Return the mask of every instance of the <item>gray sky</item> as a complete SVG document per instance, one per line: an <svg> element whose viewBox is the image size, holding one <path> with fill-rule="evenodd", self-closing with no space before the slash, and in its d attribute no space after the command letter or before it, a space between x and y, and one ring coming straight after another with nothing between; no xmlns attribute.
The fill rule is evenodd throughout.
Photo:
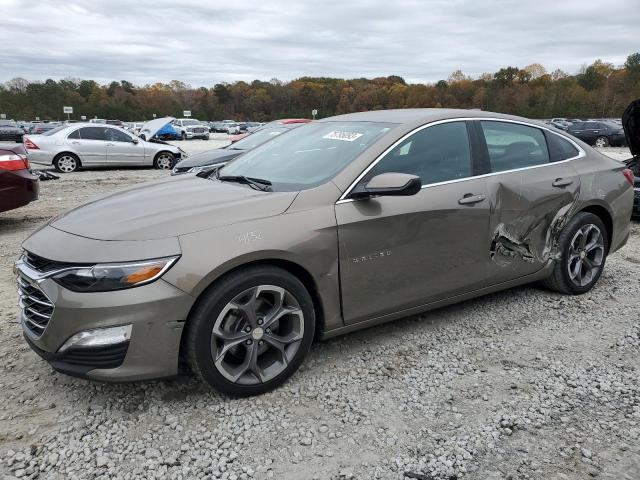
<svg viewBox="0 0 640 480"><path fill-rule="evenodd" d="M509 65L522 67L536 61L551 71L559 67L571 74L599 57L620 66L629 54L640 49L640 0L442 0L420 1L388 0L244 1L235 2L140 0L0 0L0 82L19 76L32 80L73 77L104 82L125 79L140 85L175 79L200 87L226 81L280 78L287 81L305 75L349 78L400 75L410 82L433 82L446 77L457 68L474 77Z"/></svg>

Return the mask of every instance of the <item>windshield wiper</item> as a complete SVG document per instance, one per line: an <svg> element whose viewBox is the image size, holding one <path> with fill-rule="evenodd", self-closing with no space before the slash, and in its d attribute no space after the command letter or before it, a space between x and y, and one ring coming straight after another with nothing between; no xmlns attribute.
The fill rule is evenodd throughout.
<svg viewBox="0 0 640 480"><path fill-rule="evenodd" d="M269 180L262 179L244 176L232 176L234 175L220 176L218 175L219 169L216 173L217 179L221 181L227 181L234 182L245 183L261 191L265 191L269 190L272 184Z"/></svg>

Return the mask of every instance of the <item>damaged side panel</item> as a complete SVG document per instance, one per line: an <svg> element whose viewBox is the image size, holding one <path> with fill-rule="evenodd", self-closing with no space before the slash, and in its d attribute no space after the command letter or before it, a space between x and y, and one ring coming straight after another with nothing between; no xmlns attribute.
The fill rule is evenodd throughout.
<svg viewBox="0 0 640 480"><path fill-rule="evenodd" d="M580 191L580 179L568 161L541 167L499 174L488 178L488 184L491 206L490 228L491 240L489 253L491 258L490 273L498 281L504 281L533 273L543 268L559 254L557 244L559 235L567 221L571 218L576 207Z"/></svg>

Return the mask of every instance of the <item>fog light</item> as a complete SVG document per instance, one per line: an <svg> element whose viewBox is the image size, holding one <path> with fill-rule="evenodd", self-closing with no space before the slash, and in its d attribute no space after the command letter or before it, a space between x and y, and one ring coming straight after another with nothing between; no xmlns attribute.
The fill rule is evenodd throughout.
<svg viewBox="0 0 640 480"><path fill-rule="evenodd" d="M58 352L61 353L72 347L97 347L122 343L128 341L131 337L132 324L121 326L88 330L76 333L64 343Z"/></svg>

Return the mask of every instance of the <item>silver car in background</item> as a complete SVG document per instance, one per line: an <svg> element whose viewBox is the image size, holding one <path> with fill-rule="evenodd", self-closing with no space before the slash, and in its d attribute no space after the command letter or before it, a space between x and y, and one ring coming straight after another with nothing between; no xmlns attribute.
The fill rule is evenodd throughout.
<svg viewBox="0 0 640 480"><path fill-rule="evenodd" d="M150 166L161 169L170 169L182 158L181 151L178 147L153 139L154 133L171 120L158 119L148 123L147 130L156 130L149 137L150 141L144 140L118 127L105 124L88 123L64 125L39 135L29 135L24 137L24 145L27 150L29 161L35 164L53 165L58 172L71 173L83 167Z"/></svg>

